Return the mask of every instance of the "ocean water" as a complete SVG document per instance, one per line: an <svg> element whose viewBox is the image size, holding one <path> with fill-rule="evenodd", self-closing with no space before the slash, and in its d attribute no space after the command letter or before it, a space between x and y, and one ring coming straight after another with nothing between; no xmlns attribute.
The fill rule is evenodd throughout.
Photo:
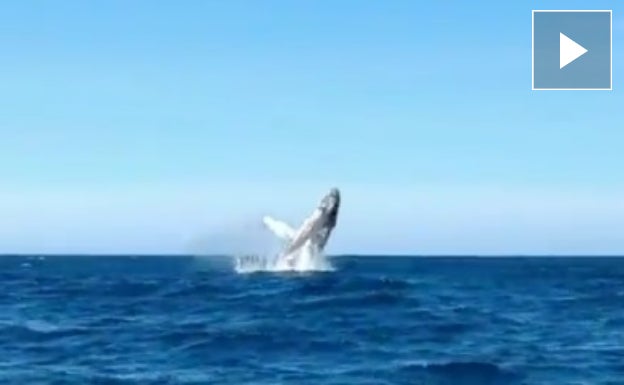
<svg viewBox="0 0 624 385"><path fill-rule="evenodd" d="M624 384L624 259L610 258L429 258L333 257L334 272L290 272L237 274L228 258L6 256L0 258L0 384L433 384L437 385L490 384L576 384L609 385Z"/></svg>

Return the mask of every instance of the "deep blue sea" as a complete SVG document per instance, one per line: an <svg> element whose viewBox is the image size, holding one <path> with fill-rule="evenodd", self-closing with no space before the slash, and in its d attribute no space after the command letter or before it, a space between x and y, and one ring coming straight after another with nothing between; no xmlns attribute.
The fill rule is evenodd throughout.
<svg viewBox="0 0 624 385"><path fill-rule="evenodd" d="M488 384L607 385L624 384L624 258L463 258L335 257L333 272L236 274L227 258L155 257L120 257L0 256L0 384L432 384L439 385Z"/></svg>

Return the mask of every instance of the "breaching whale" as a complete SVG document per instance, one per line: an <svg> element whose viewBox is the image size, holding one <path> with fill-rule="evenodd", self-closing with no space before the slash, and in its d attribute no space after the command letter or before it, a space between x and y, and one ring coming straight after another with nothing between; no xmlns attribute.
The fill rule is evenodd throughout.
<svg viewBox="0 0 624 385"><path fill-rule="evenodd" d="M305 219L300 227L296 230L284 222L268 216L263 217L263 223L278 237L286 242L286 244L279 258L286 260L289 264L293 264L300 253L304 249L316 254L322 253L336 224L340 205L340 191L336 188L332 188L324 197L309 217Z"/></svg>

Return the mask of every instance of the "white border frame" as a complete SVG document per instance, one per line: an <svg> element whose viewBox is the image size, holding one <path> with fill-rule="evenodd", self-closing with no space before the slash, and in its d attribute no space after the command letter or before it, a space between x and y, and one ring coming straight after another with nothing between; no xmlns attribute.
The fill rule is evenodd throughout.
<svg viewBox="0 0 624 385"><path fill-rule="evenodd" d="M532 10L532 22L531 26L532 30L532 89L534 91L613 91L613 14L613 10ZM608 12L610 16L610 84L609 88L535 88L534 73L534 54L535 50L534 41L534 18L536 12L570 12L568 13L577 12Z"/></svg>

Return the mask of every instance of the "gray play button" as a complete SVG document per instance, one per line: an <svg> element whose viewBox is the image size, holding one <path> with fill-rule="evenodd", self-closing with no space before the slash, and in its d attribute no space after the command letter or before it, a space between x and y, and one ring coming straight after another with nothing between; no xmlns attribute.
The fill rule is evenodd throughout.
<svg viewBox="0 0 624 385"><path fill-rule="evenodd" d="M533 90L568 90L583 89L609 90L612 88L611 11L541 11L533 11Z"/></svg>

